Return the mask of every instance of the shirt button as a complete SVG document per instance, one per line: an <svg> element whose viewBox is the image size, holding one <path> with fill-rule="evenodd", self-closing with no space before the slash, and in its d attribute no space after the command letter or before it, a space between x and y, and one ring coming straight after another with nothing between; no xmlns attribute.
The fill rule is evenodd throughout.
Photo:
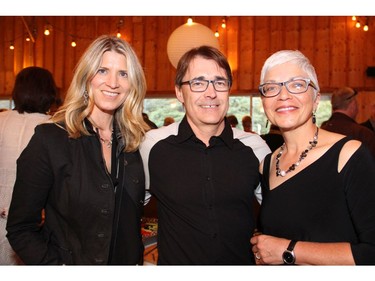
<svg viewBox="0 0 375 281"><path fill-rule="evenodd" d="M106 190L108 190L109 186L109 184L102 184L101 187L101 189Z"/></svg>
<svg viewBox="0 0 375 281"><path fill-rule="evenodd" d="M103 215L107 215L105 216L109 215L110 211L107 209L101 209L101 214Z"/></svg>
<svg viewBox="0 0 375 281"><path fill-rule="evenodd" d="M101 264L105 261L103 259L99 258L95 258L95 263L97 264Z"/></svg>

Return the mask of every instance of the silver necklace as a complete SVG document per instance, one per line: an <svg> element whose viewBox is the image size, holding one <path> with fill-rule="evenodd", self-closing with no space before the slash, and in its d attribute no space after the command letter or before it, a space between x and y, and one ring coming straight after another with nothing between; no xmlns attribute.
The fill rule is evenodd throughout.
<svg viewBox="0 0 375 281"><path fill-rule="evenodd" d="M281 146L280 150L276 157L276 176L280 176L283 177L290 172L295 170L295 169L307 155L309 151L317 145L318 141L318 133L319 129L317 126L317 129L312 141L309 141L309 145L301 154L297 162L293 164L285 171L280 169L279 165L280 163L280 158L282 155L285 148L285 143Z"/></svg>
<svg viewBox="0 0 375 281"><path fill-rule="evenodd" d="M112 146L113 139L112 136L110 140L106 140L100 137L100 141L105 145L108 147L106 148L111 148Z"/></svg>

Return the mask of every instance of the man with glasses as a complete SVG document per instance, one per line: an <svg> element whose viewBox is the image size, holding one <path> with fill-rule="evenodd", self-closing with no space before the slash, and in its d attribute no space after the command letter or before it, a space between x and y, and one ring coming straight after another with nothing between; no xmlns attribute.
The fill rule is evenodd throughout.
<svg viewBox="0 0 375 281"><path fill-rule="evenodd" d="M375 135L372 131L365 127L357 123L355 120L358 113L358 106L357 102L356 97L358 93L353 89L349 87L344 87L339 89L334 92L331 99L332 109L332 114L329 120L327 120L321 128L329 131L334 132L353 137L354 139L359 140L368 146L368 147L375 158Z"/></svg>
<svg viewBox="0 0 375 281"><path fill-rule="evenodd" d="M147 133L146 138L140 148L146 174L146 186L149 186L151 194L156 197L158 204L158 264L203 265L226 264L254 264L251 251L250 240L255 228L254 197L255 192L259 197L259 162L271 151L259 135L232 128L225 117L229 107L229 94L232 83L232 74L228 61L219 50L205 45L188 51L179 61L175 82L175 90L177 98L184 106L186 113L182 121Z"/></svg>

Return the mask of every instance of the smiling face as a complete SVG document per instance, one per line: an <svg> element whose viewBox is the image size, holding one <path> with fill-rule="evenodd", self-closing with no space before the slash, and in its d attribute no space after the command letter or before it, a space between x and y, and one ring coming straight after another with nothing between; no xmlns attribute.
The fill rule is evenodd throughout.
<svg viewBox="0 0 375 281"><path fill-rule="evenodd" d="M224 118L229 107L229 91L223 92L217 92L214 88L212 83L209 83L208 88L203 92L192 92L190 88L189 84L185 84L180 87L176 87L176 95L179 101L184 104L186 112L187 119L195 134L196 130L203 131L216 131L215 135L220 134L224 127ZM226 72L222 67L221 69L214 60L209 60L199 56L191 61L183 80L184 81L195 79L213 80L220 79L228 79Z"/></svg>
<svg viewBox="0 0 375 281"><path fill-rule="evenodd" d="M316 111L320 97L320 93L317 94L316 98L314 98L314 90L310 85L305 93L297 94L292 94L288 92L284 85L279 95L268 98L262 97L263 106L266 114L271 123L285 130L293 129L309 122L311 122L312 113ZM289 62L283 64L277 65L268 70L265 76L264 82L282 82L287 81L293 78L309 78L308 75L297 65Z"/></svg>
<svg viewBox="0 0 375 281"><path fill-rule="evenodd" d="M125 102L130 88L130 84L128 78L126 57L114 51L106 51L103 55L101 64L91 82L91 86L94 103L93 113L95 114L100 111L112 115L115 111L118 108Z"/></svg>

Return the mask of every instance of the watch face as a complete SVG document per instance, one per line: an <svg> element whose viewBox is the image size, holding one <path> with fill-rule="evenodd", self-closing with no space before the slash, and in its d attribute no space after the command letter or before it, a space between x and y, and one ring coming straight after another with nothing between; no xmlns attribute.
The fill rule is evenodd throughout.
<svg viewBox="0 0 375 281"><path fill-rule="evenodd" d="M295 260L295 258L294 253L293 253L290 251L285 251L283 254L283 260L285 264L294 264Z"/></svg>

